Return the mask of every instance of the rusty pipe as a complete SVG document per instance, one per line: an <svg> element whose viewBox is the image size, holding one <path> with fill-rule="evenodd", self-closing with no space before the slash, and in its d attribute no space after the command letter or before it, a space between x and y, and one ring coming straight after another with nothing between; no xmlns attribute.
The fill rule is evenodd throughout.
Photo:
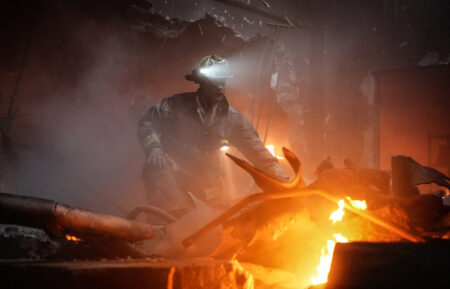
<svg viewBox="0 0 450 289"><path fill-rule="evenodd" d="M102 214L75 208L46 199L2 193L0 193L0 223L20 225L39 228L56 235L68 234L77 236L94 235L131 242L135 242L153 238L155 233L151 225L110 215Z"/></svg>

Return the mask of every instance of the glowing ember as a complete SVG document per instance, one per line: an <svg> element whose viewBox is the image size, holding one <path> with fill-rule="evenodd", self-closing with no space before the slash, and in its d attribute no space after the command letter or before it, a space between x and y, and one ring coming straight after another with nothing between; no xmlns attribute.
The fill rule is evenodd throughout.
<svg viewBox="0 0 450 289"><path fill-rule="evenodd" d="M346 197L346 198L350 203L352 207L362 210L366 210L367 209L367 205L365 200L359 201L361 200L353 200L349 197Z"/></svg>
<svg viewBox="0 0 450 289"><path fill-rule="evenodd" d="M276 155L275 150L275 146L273 145L266 145L267 150L275 157L278 159L285 159L283 158L285 157L281 156Z"/></svg>
<svg viewBox="0 0 450 289"><path fill-rule="evenodd" d="M341 221L345 213L344 210L344 200L340 200L338 203L339 208L331 213L329 219L332 220L333 224L337 222L337 221Z"/></svg>
<svg viewBox="0 0 450 289"><path fill-rule="evenodd" d="M66 234L65 237L66 239L70 241L73 241L78 242L83 240L79 238L78 238L75 236L70 235Z"/></svg>

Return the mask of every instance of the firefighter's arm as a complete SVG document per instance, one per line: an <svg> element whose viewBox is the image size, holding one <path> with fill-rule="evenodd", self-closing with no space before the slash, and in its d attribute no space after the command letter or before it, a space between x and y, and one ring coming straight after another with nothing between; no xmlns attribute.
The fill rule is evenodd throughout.
<svg viewBox="0 0 450 289"><path fill-rule="evenodd" d="M261 170L270 176L282 181L288 181L288 177L283 170L277 159L268 151L259 137L257 132L250 122L243 117L239 115L234 127L231 142L255 167Z"/></svg>
<svg viewBox="0 0 450 289"><path fill-rule="evenodd" d="M164 120L170 112L170 109L167 98L159 103L150 108L143 117L139 123L138 128L138 137L141 145L147 157L147 161L161 167L163 163L164 159L164 153L161 142L162 129Z"/></svg>

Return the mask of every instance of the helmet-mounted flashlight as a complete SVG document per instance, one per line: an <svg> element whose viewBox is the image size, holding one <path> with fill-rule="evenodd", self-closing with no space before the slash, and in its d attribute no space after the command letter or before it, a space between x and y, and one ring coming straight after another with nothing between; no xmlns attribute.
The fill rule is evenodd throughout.
<svg viewBox="0 0 450 289"><path fill-rule="evenodd" d="M222 139L221 141L221 145L220 150L224 152L228 151L230 147L228 146L230 145L228 140L226 139Z"/></svg>
<svg viewBox="0 0 450 289"><path fill-rule="evenodd" d="M199 70L200 74L201 74L208 78L215 79L225 79L233 77L229 72L228 69L228 64L225 59L220 62L217 62L207 67L201 68Z"/></svg>
<svg viewBox="0 0 450 289"><path fill-rule="evenodd" d="M213 80L225 80L234 76L229 72L228 61L216 55L211 55L202 59L199 64L195 67L190 75L186 75L186 79L192 81L198 81L199 78L204 77Z"/></svg>

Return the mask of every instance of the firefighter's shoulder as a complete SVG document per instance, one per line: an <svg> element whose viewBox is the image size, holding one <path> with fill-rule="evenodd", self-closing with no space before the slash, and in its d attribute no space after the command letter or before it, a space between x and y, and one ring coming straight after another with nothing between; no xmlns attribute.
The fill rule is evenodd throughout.
<svg viewBox="0 0 450 289"><path fill-rule="evenodd" d="M165 98L162 102L165 102L167 106L168 106L173 109L181 108L185 107L187 103L190 103L195 101L196 92L186 92L184 93L179 93Z"/></svg>
<svg viewBox="0 0 450 289"><path fill-rule="evenodd" d="M170 104L174 104L175 105L195 100L196 94L195 92L184 92L186 93L181 93L175 94L166 98L166 99Z"/></svg>
<svg viewBox="0 0 450 289"><path fill-rule="evenodd" d="M238 110L236 110L233 106L229 105L228 114L231 118L237 121L241 121L246 122L247 120L245 116L241 114Z"/></svg>

